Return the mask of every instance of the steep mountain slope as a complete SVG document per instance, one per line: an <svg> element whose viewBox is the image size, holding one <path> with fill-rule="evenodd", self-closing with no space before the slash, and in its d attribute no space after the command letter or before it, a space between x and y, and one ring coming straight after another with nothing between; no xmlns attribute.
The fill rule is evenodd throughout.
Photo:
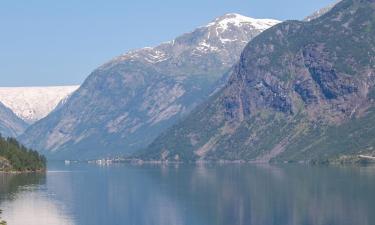
<svg viewBox="0 0 375 225"><path fill-rule="evenodd" d="M153 48L145 48L129 52L112 60L95 70L78 90L67 101L64 105L28 129L21 139L27 146L43 150L49 157L60 158L91 158L130 153L148 144L162 131L169 127L208 96L225 82L227 76L223 76L239 58L241 52L248 41L266 29L279 22L267 19L254 19L235 14L228 14L205 26L183 35L170 42L165 43Z"/></svg>
<svg viewBox="0 0 375 225"><path fill-rule="evenodd" d="M26 128L27 127L27 123L22 120L15 115L10 109L5 106L0 102L0 134L5 137L15 137L22 133Z"/></svg>
<svg viewBox="0 0 375 225"><path fill-rule="evenodd" d="M262 162L287 161L307 161L335 159L344 155L354 155L360 152L373 154L375 146L375 37L375 0L343 0L325 15L309 22L289 21L278 25L264 32L249 43L243 52L240 61L225 88L196 110L184 120L156 139L139 157L151 160L240 160Z"/></svg>
<svg viewBox="0 0 375 225"><path fill-rule="evenodd" d="M48 115L57 105L61 100L65 98L77 89L79 86L54 86L50 87L0 87L0 100L3 104L9 108L19 117L25 121L29 123L33 123L38 120Z"/></svg>

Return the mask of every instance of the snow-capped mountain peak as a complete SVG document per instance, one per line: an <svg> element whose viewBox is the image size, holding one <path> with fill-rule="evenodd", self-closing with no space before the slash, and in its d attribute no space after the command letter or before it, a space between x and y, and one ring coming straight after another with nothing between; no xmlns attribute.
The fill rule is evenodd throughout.
<svg viewBox="0 0 375 225"><path fill-rule="evenodd" d="M161 64L175 63L182 57L189 55L192 57L199 57L203 55L217 54L224 58L224 63L228 62L229 63L233 62L232 59L225 59L225 58L233 56L233 49L234 47L236 52L241 52L242 48L254 37L261 32L281 22L273 19L256 19L235 13L229 13L217 18L210 23L206 25L184 34L171 41L165 42L158 46L154 47L147 47L140 49L130 51L112 60L101 67L103 69L122 61L141 61L150 65ZM242 45L238 45L238 42L242 42Z"/></svg>
<svg viewBox="0 0 375 225"><path fill-rule="evenodd" d="M73 92L78 89L79 86L52 86L50 87L0 87L0 100L4 105L10 109L19 117L25 121L29 123L33 123L42 118L46 116L58 105L61 100L65 98Z"/></svg>
<svg viewBox="0 0 375 225"><path fill-rule="evenodd" d="M236 26L237 27L241 26L245 24L250 24L255 28L253 29L263 30L267 29L272 26L280 22L280 21L272 19L256 19L249 17L244 16L236 13L229 13L216 19L212 22L207 25L207 27L210 27L215 26L220 28L224 31L227 30L230 25Z"/></svg>

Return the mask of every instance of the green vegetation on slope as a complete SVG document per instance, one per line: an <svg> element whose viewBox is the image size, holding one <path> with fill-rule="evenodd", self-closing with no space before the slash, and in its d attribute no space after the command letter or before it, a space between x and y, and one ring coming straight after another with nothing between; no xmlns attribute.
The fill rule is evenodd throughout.
<svg viewBox="0 0 375 225"><path fill-rule="evenodd" d="M16 139L12 138L3 138L0 134L0 170L5 171L19 171L23 172L30 171L35 171L44 170L46 166L46 161L45 157L41 155L37 152L33 150L28 149L19 143Z"/></svg>
<svg viewBox="0 0 375 225"><path fill-rule="evenodd" d="M281 161L285 160L292 161L299 161L309 159L320 163L321 162L336 160L344 156L352 156L354 160L358 159L358 154L371 155L375 153L375 108L370 108L365 115L359 118L354 118L351 120L342 124L334 126L327 126L322 124L312 128L314 126L309 126L309 130L298 136L288 145L284 152L277 157L274 161Z"/></svg>

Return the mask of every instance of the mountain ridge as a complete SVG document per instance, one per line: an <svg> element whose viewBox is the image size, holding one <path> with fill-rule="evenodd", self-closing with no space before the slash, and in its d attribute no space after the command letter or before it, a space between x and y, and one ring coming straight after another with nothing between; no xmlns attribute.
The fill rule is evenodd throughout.
<svg viewBox="0 0 375 225"><path fill-rule="evenodd" d="M306 17L306 18L303 20L308 22L314 19L316 19L322 16L328 12L337 4L342 0L336 0L335 2L323 8L318 10L312 14Z"/></svg>
<svg viewBox="0 0 375 225"><path fill-rule="evenodd" d="M30 127L20 139L25 145L40 150L49 157L68 158L87 158L111 156L133 152L149 143L161 132L175 123L211 94L226 81L224 74L228 74L232 66L238 59L241 51L248 41L272 25L280 22L275 20L267 20L245 19L237 14L227 14L204 27L200 27L191 32L183 34L175 39L152 48L145 48L132 51L115 58L92 72L81 86L67 101L63 106L58 108L48 116Z"/></svg>

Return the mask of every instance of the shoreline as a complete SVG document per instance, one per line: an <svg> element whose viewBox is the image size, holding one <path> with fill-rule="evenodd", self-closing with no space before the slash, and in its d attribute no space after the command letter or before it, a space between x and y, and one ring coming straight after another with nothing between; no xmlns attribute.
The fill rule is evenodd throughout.
<svg viewBox="0 0 375 225"><path fill-rule="evenodd" d="M96 160L80 161L82 162L91 163L100 165L121 164L144 165L173 165L192 164L196 165L215 164L223 165L228 164L242 164L265 165L275 165L288 164L311 165L368 165L375 164L375 159L364 158L361 154L361 156L342 156L334 158L326 159L319 159L304 161L264 161L252 160L248 161L244 160L207 160L185 161L156 160L130 159L131 158L117 159L109 159L105 160L105 163L98 163L97 161L101 162L103 160Z"/></svg>
<svg viewBox="0 0 375 225"><path fill-rule="evenodd" d="M43 173L47 172L47 168L42 169L33 171L28 170L22 171L6 171L0 170L0 174L24 174L39 173Z"/></svg>

